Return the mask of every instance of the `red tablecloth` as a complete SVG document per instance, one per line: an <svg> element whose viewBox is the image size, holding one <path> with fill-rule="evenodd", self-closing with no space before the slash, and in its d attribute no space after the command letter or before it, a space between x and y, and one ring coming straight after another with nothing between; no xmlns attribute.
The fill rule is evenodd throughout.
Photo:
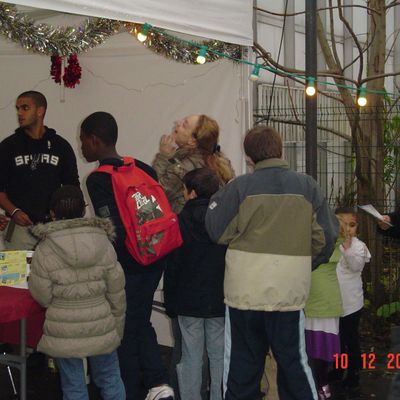
<svg viewBox="0 0 400 400"><path fill-rule="evenodd" d="M19 344L19 321L26 317L27 325L26 331L27 337L26 341L28 346L35 348L42 335L42 330L45 314L45 309L40 306L31 296L29 290L4 286L0 286L0 343L4 343Z"/></svg>

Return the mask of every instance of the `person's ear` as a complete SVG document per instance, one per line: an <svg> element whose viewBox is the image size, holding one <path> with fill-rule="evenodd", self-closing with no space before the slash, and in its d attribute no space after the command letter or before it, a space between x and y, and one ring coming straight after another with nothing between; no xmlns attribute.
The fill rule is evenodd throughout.
<svg viewBox="0 0 400 400"><path fill-rule="evenodd" d="M39 107L38 108L38 116L40 117L44 117L45 113L45 107L41 106Z"/></svg>
<svg viewBox="0 0 400 400"><path fill-rule="evenodd" d="M191 135L187 143L188 148L189 147L193 147L193 148L197 147L197 140L192 136L194 135Z"/></svg>

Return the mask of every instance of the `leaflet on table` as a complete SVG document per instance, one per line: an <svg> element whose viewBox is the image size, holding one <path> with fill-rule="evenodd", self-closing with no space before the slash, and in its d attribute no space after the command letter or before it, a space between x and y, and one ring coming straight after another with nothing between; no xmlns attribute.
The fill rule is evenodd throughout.
<svg viewBox="0 0 400 400"><path fill-rule="evenodd" d="M367 205L358 205L358 207L371 215L377 219L381 221L382 221L389 226L393 226L390 222L384 221L383 220L383 215L380 214L373 205L369 204Z"/></svg>
<svg viewBox="0 0 400 400"><path fill-rule="evenodd" d="M29 264L26 262L29 261L29 263L32 256L32 251L2 251L0 254L0 286L14 286L25 287L29 273Z"/></svg>

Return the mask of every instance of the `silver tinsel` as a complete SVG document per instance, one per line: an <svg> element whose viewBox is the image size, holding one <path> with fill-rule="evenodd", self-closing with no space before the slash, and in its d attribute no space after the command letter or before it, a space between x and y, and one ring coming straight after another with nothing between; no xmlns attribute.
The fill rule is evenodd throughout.
<svg viewBox="0 0 400 400"><path fill-rule="evenodd" d="M117 33L121 30L126 29L135 35L142 25L100 18L88 18L83 25L78 27L71 26L57 27L47 24L37 24L24 13L19 13L14 5L0 2L0 33L12 41L20 43L22 47L28 50L48 55L57 54L61 56L67 56L74 53L78 54L93 48L102 43L110 36ZM214 40L192 43L173 36L155 27L150 33L144 45L151 50L170 59L180 62L195 64L200 46L207 46L206 62L211 62L225 57L240 61L241 55L241 46Z"/></svg>
<svg viewBox="0 0 400 400"><path fill-rule="evenodd" d="M96 46L102 43L110 36L116 33L120 26L120 22L102 18L91 18L86 20L83 26L75 27L71 26L63 27L57 27L47 24L35 24L27 15L18 12L15 6L5 3L0 3L0 33L12 41L20 43L22 47L28 50L48 55L56 53L63 57L74 53L78 54Z"/></svg>
<svg viewBox="0 0 400 400"><path fill-rule="evenodd" d="M208 50L206 54L206 62L212 62L224 58L228 58L239 61L241 58L241 48L239 45L231 44L215 40L212 40L193 43L180 39L157 28L149 31L148 37L144 43L145 46L151 50L170 59L180 62L192 64L197 64L196 60L201 45L202 46L207 46ZM141 32L142 26L138 24L132 24L126 23L125 27L129 30L132 35L136 36L137 32Z"/></svg>

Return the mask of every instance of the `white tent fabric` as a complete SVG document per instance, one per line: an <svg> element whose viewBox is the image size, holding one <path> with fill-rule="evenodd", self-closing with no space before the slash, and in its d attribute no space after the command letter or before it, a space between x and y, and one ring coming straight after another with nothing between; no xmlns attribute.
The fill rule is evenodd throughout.
<svg viewBox="0 0 400 400"><path fill-rule="evenodd" d="M140 23L148 23L156 27L201 37L209 38L242 45L253 45L253 37L252 21L253 11L253 0L116 0L12 0L13 3L21 5L75 14L79 14Z"/></svg>

